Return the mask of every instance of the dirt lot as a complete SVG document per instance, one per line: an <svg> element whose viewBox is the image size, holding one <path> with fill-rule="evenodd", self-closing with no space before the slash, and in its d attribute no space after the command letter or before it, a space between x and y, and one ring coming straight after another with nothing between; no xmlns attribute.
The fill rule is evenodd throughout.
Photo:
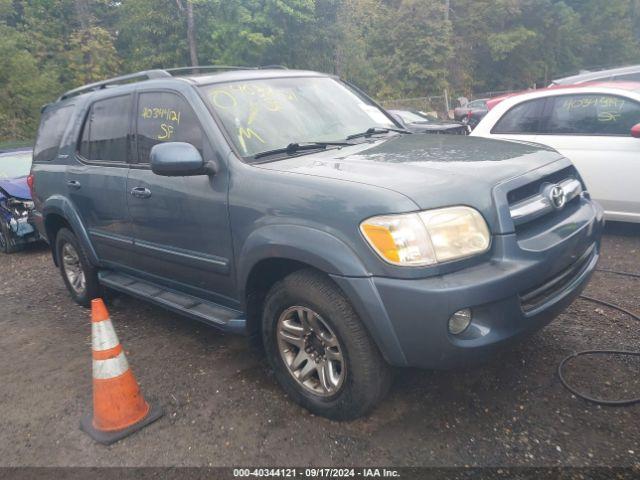
<svg viewBox="0 0 640 480"><path fill-rule="evenodd" d="M165 406L166 416L148 428L108 448L96 444L78 429L78 421L91 405L90 325L88 311L72 303L45 247L39 247L0 259L0 465L82 466L257 465L380 465L411 466L477 465L581 466L596 465L630 466L640 464L640 405L621 408L598 407L573 397L561 385L555 371L560 360L573 351L593 348L640 349L639 323L609 308L579 300L545 330L472 371L439 372L400 370L387 400L368 418L344 424L314 417L285 398L257 352L250 349L245 338L224 336L198 323L121 295L110 304L111 317L147 399ZM579 360L571 367L570 378L597 393L614 397L640 395L640 362ZM612 224L604 241L600 267L640 273L640 228ZM640 280L597 272L585 293L640 313Z"/></svg>

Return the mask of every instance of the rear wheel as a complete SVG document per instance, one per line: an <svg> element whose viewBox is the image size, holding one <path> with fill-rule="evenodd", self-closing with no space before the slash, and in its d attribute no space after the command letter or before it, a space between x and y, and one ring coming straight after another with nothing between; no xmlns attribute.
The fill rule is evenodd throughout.
<svg viewBox="0 0 640 480"><path fill-rule="evenodd" d="M263 339L268 359L280 384L291 398L315 414L338 420L354 419L367 413L385 396L390 383L390 370L348 300L331 280L322 274L312 270L301 270L291 274L273 286L266 297L263 315Z"/></svg>
<svg viewBox="0 0 640 480"><path fill-rule="evenodd" d="M92 299L100 296L100 287L97 276L97 270L92 266L84 253L76 236L71 230L63 228L58 231L56 238L56 255L63 280L72 297L76 303L88 307Z"/></svg>

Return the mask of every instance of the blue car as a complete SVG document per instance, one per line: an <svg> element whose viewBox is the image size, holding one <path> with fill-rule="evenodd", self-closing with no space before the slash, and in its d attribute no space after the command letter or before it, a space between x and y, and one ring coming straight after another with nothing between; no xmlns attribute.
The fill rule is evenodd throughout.
<svg viewBox="0 0 640 480"><path fill-rule="evenodd" d="M12 253L18 251L27 243L40 240L40 236L30 221L30 214L34 206L27 180L30 171L32 159L32 148L23 148L22 149L0 150L0 250L4 253Z"/></svg>

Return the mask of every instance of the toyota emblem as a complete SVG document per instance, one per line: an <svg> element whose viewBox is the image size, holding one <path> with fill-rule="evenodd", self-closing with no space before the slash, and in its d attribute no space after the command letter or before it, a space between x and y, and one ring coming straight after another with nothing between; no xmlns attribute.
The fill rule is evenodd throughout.
<svg viewBox="0 0 640 480"><path fill-rule="evenodd" d="M559 185L555 185L549 189L548 197L552 205L557 209L561 209L564 205L566 201L566 195L563 188Z"/></svg>

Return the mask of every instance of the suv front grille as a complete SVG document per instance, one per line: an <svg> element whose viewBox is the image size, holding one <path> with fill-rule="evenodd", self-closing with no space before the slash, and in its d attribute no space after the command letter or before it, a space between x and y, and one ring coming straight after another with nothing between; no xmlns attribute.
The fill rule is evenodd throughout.
<svg viewBox="0 0 640 480"><path fill-rule="evenodd" d="M517 203L520 201L537 194L540 190L541 185L544 183L550 183L554 184L572 177L575 178L577 174L575 169L572 165L540 178L537 180L509 191L507 195L507 200L510 205Z"/></svg>
<svg viewBox="0 0 640 480"><path fill-rule="evenodd" d="M583 187L573 167L568 167L536 181L518 188L508 193L509 208L511 217L516 227L538 219L560 209L564 208L583 193Z"/></svg>
<svg viewBox="0 0 640 480"><path fill-rule="evenodd" d="M522 292L519 296L522 310L526 313L530 312L547 303L560 294L577 278L586 270L593 257L596 253L596 248L593 244L581 257L568 267L559 273L548 279L544 282L526 291Z"/></svg>

